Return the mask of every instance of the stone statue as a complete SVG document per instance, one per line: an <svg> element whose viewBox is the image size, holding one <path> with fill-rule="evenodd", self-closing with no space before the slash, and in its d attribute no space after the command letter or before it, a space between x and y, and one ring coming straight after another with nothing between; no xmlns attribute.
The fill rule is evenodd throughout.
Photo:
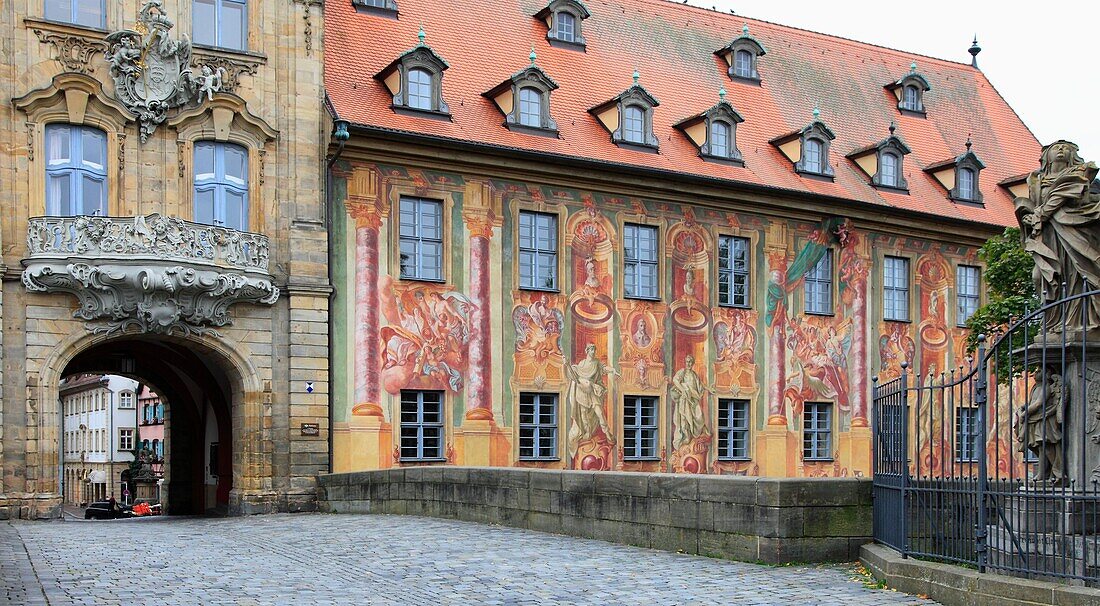
<svg viewBox="0 0 1100 606"><path fill-rule="evenodd" d="M1090 190L1099 170L1093 162L1086 163L1078 154L1078 147L1071 142L1060 140L1043 148L1040 168L1028 177L1029 196L1015 199L1016 213L1021 229L1025 249L1035 261L1033 276L1036 290L1046 303L1100 287L1100 194ZM1082 334L1100 327L1100 296L1074 301L1065 306L1065 316L1059 308L1051 309L1046 319L1052 333Z"/></svg>
<svg viewBox="0 0 1100 606"><path fill-rule="evenodd" d="M1065 474L1062 450L1063 426L1065 405L1069 395L1063 388L1062 377L1049 367L1037 372L1035 384L1030 391L1027 403L1020 407L1014 422L1015 435L1021 443L1019 450L1022 452L1031 451L1039 457L1039 469L1035 479L1042 482L1049 482L1054 485L1061 485L1065 480Z"/></svg>
<svg viewBox="0 0 1100 606"><path fill-rule="evenodd" d="M671 381L670 391L675 404L674 413L674 428L673 447L677 449L689 443L697 437L705 433L707 429L706 422L701 403L708 388L693 368L695 361L693 355L686 355L684 361L684 367L676 372Z"/></svg>
<svg viewBox="0 0 1100 606"><path fill-rule="evenodd" d="M203 65L201 69L201 74L195 78L195 82L199 95L200 99L204 97L212 102L214 94L222 90L223 81L226 76L226 71L224 67L219 67L215 70L207 65Z"/></svg>
<svg viewBox="0 0 1100 606"><path fill-rule="evenodd" d="M566 374L570 382L567 393L567 403L572 413L572 423L568 433L568 437L571 448L575 450L580 442L592 438L597 428L601 430L608 441L614 443L614 437L607 424L604 412L604 404L608 389L603 383L604 375L619 375L617 371L605 365L596 358L596 345L588 344L585 350L585 358L576 364L565 365Z"/></svg>

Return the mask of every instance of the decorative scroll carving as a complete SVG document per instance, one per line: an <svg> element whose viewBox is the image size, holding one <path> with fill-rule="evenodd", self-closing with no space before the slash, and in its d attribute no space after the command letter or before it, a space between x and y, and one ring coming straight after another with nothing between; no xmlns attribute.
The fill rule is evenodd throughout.
<svg viewBox="0 0 1100 606"><path fill-rule="evenodd" d="M207 68L214 74L220 74L220 87L217 92L234 92L240 84L240 78L245 75L255 76L258 68L264 61L260 58L229 57L222 55L208 53L207 51L195 49L192 60L193 72L203 74Z"/></svg>
<svg viewBox="0 0 1100 606"><path fill-rule="evenodd" d="M110 47L107 57L118 100L139 118L141 141L145 142L158 125L166 119L168 110L194 102L201 102L203 97L212 98L213 94L221 90L224 71L205 66L196 77L190 66L192 49L190 39L184 34L179 41L169 38L168 32L174 25L164 12L161 0L147 0L140 11L136 29L118 31L106 36Z"/></svg>
<svg viewBox="0 0 1100 606"><path fill-rule="evenodd" d="M81 34L52 31L42 28L34 28L33 31L40 41L54 47L57 60L63 64L65 70L88 74L92 57L97 53L106 54L109 44L104 40Z"/></svg>
<svg viewBox="0 0 1100 606"><path fill-rule="evenodd" d="M231 322L227 308L238 302L271 305L279 298L279 291L268 274L268 241L265 236L219 227L205 226L154 214L136 218L72 217L31 218L28 234L29 257L24 260L23 282L29 291L70 293L81 302L74 316L89 322L88 329L101 334L132 330L162 334L207 332Z"/></svg>

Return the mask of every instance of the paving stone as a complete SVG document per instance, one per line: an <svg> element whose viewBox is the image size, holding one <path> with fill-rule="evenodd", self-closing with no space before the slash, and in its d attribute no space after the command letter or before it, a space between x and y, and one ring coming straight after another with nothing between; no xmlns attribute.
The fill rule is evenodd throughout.
<svg viewBox="0 0 1100 606"><path fill-rule="evenodd" d="M602 605L807 604L862 606L929 604L933 602L893 592L869 589L855 579L850 565L771 567L668 552L511 528L442 519L382 515L282 514L220 519L172 517L114 521L0 522L0 604L96 605L141 604L264 606L278 604L340 605L479 604L506 606L596 604ZM558 524L558 517L546 514L548 528Z"/></svg>

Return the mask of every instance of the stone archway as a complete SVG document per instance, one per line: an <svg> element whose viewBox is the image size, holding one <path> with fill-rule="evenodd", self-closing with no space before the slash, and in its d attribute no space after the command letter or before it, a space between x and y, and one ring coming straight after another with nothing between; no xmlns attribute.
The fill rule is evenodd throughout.
<svg viewBox="0 0 1100 606"><path fill-rule="evenodd" d="M43 466L43 471L52 470L55 476L60 467L60 411L55 409L61 377L79 373L100 373L126 376L149 382L165 393L169 434L165 483L169 514L199 514L213 511L230 514L269 511L273 505L270 468L261 420L264 383L251 363L247 348L210 333L201 335L171 336L136 333L108 336L87 334L73 337L59 344L45 363L37 386L41 412L44 455L53 462ZM211 435L218 445L215 453L210 452Z"/></svg>

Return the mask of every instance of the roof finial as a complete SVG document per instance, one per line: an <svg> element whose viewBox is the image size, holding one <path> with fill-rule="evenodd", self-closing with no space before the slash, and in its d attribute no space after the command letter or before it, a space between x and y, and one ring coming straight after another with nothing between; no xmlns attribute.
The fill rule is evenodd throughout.
<svg viewBox="0 0 1100 606"><path fill-rule="evenodd" d="M812 114L813 114L814 121L818 121L820 117L820 110L817 104L815 104Z"/></svg>
<svg viewBox="0 0 1100 606"><path fill-rule="evenodd" d="M635 85L639 84L640 74L636 67L632 75L633 80Z"/></svg>
<svg viewBox="0 0 1100 606"><path fill-rule="evenodd" d="M977 38L975 33L973 40L972 45L968 50L972 57L971 65L976 68L978 67L977 60L977 55L981 52L981 48L978 44Z"/></svg>
<svg viewBox="0 0 1100 606"><path fill-rule="evenodd" d="M727 93L723 85L718 92L720 99L720 101L725 101L725 100Z"/></svg>
<svg viewBox="0 0 1100 606"><path fill-rule="evenodd" d="M535 51L534 46L532 46L531 51L529 55L529 58L532 66L534 66L536 62L537 56L536 52Z"/></svg>
<svg viewBox="0 0 1100 606"><path fill-rule="evenodd" d="M910 73L916 73L917 69L917 65L915 61L910 64Z"/></svg>
<svg viewBox="0 0 1100 606"><path fill-rule="evenodd" d="M968 135L965 145L967 152L970 152L972 145L971 135L969 132Z"/></svg>
<svg viewBox="0 0 1100 606"><path fill-rule="evenodd" d="M424 30L422 25L421 25L418 32L417 36L421 45L425 44L426 34Z"/></svg>
<svg viewBox="0 0 1100 606"><path fill-rule="evenodd" d="M744 36L748 36L749 34L749 27L747 23L745 23L742 28L742 32Z"/></svg>
<svg viewBox="0 0 1100 606"><path fill-rule="evenodd" d="M893 136L896 130L897 126L895 121L891 120L890 124L888 128L891 137L892 136Z"/></svg>

